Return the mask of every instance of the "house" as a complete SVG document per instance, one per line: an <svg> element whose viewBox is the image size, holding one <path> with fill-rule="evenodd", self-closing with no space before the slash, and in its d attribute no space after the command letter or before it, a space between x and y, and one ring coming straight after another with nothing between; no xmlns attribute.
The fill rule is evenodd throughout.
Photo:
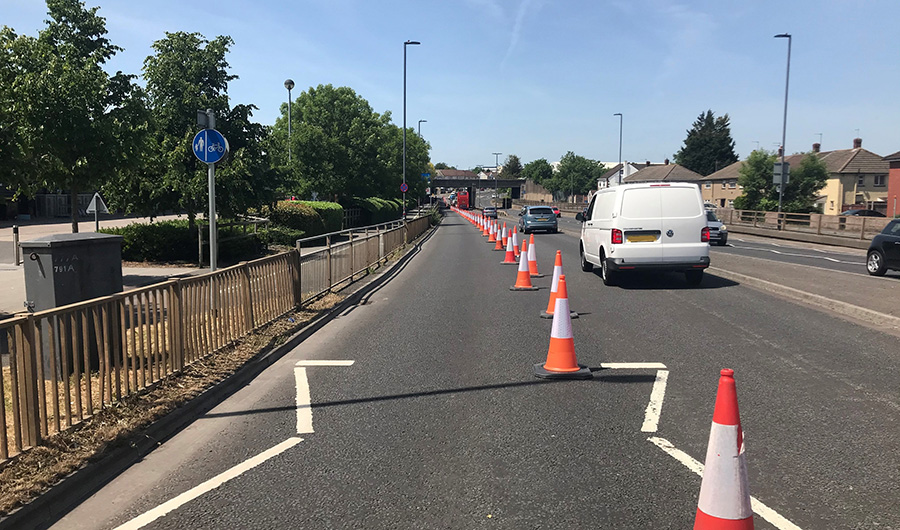
<svg viewBox="0 0 900 530"><path fill-rule="evenodd" d="M650 160L645 163L626 162L619 164L607 164L611 168L601 175L598 181L597 189L602 189L608 187L619 185L618 179L620 170L622 171L622 180L641 170L652 165L664 165L662 164L651 164Z"/></svg>
<svg viewBox="0 0 900 530"><path fill-rule="evenodd" d="M886 201L886 215L889 217L896 217L900 216L900 192L900 151L899 151L883 158L889 165L889 170Z"/></svg>
<svg viewBox="0 0 900 530"><path fill-rule="evenodd" d="M856 137L853 141L853 148L822 152L819 143L812 144L812 152L825 163L829 176L825 185L819 192L819 196L816 202L821 205L823 214L836 215L848 209L855 208L873 209L884 212L887 205L887 187L888 161L879 155L862 148L862 139ZM703 178L701 189L704 200L715 204L720 207L731 207L735 198L743 193L737 181L743 161L739 161ZM808 153L800 153L784 157L794 171Z"/></svg>
<svg viewBox="0 0 900 530"><path fill-rule="evenodd" d="M623 183L656 182L666 181L671 182L693 182L698 183L703 177L702 175L677 164L670 164L667 158L662 165L650 164L629 176L623 179Z"/></svg>

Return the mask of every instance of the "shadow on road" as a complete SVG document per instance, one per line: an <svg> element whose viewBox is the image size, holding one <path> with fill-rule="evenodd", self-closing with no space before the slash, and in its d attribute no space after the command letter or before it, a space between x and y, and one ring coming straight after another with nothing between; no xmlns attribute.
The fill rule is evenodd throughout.
<svg viewBox="0 0 900 530"><path fill-rule="evenodd" d="M733 287L741 284L734 281L706 272L700 285L694 286L688 285L683 274L679 273L664 273L648 271L628 271L630 272L617 274L615 287L630 290L681 290L714 289ZM596 267L593 271L599 281L601 278L601 271Z"/></svg>

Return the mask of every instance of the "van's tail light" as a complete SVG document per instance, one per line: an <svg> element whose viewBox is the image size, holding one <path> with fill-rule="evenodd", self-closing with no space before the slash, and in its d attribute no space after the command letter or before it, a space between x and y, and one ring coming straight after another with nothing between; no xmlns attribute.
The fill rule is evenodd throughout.
<svg viewBox="0 0 900 530"><path fill-rule="evenodd" d="M710 231L709 227L703 227L701 231L701 242L703 242L708 243L710 239Z"/></svg>
<svg viewBox="0 0 900 530"><path fill-rule="evenodd" d="M623 244L623 232L618 229L612 229L611 238L611 244ZM707 232L707 241L708 239L708 230Z"/></svg>

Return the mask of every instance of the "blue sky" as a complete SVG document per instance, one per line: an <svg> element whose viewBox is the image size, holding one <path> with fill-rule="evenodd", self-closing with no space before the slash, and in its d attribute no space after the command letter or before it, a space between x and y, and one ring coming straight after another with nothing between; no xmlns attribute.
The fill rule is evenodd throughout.
<svg viewBox="0 0 900 530"><path fill-rule="evenodd" d="M198 31L208 38L227 33L236 41L228 58L232 73L240 77L228 87L232 103L255 103L259 123L273 124L287 95L282 82L291 77L296 83L294 95L312 85L350 86L379 112L391 111L395 123L402 124L403 41L418 40L422 45L407 48L407 125L414 128L422 118L422 134L432 145L432 160L463 168L494 164L493 152L517 154L524 163L542 157L554 162L568 151L613 163L618 159L619 112L623 113L623 160L660 162L680 149L688 128L701 112L711 109L718 115L729 114L737 152L742 158L758 146L773 150L781 141L787 42L772 36L786 32L793 34L787 137L787 152L807 151L822 136L822 150L850 148L857 133L867 148L883 156L900 150L900 4L897 0L735 1L604 0L586 1L516 0L330 0L185 2L181 0L87 0L87 6L99 5L112 41L125 49L111 61L110 68L138 74L152 43L169 31ZM0 23L34 36L46 18L45 2L38 0L0 0Z"/></svg>

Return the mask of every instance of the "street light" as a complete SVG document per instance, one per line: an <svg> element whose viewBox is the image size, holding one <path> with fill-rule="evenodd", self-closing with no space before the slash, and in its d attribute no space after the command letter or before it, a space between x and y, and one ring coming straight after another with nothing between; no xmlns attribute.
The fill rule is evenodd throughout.
<svg viewBox="0 0 900 530"><path fill-rule="evenodd" d="M292 107L291 91L295 85L293 80L289 79L284 81L284 85L288 92L288 143L289 165L292 159L291 150L291 105Z"/></svg>
<svg viewBox="0 0 900 530"><path fill-rule="evenodd" d="M496 201L497 197L496 197L498 189L497 182L497 175L494 176L495 188L494 197L492 197L492 205L496 206ZM493 155L495 155L495 172L498 171L499 165L499 157L502 153L498 152L494 152Z"/></svg>
<svg viewBox="0 0 900 530"><path fill-rule="evenodd" d="M403 142L402 165L402 169L403 173L402 177L402 181L405 189L406 181L406 65L407 61L406 56L406 49L408 45L420 45L420 42L408 40L404 42L403 84ZM402 208L404 222L406 218L406 191L402 191L403 210Z"/></svg>
<svg viewBox="0 0 900 530"><path fill-rule="evenodd" d="M615 113L614 116L619 116L620 120L619 135L619 161L618 184L621 185L622 183L622 175L623 171L622 162L622 131L623 113Z"/></svg>
<svg viewBox="0 0 900 530"><path fill-rule="evenodd" d="M426 120L418 120L418 134L420 137L421 139L421 123L426 122L428 121Z"/></svg>
<svg viewBox="0 0 900 530"><path fill-rule="evenodd" d="M786 126L788 102L788 92L789 82L790 64L791 46L792 40L791 35L787 33L774 35L774 38L788 38L787 63L786 78L784 107L783 128L781 160L781 165L782 171L779 186L779 192L778 213L780 214L782 210L783 192L785 176L785 156L786 148L785 144L786 138Z"/></svg>

